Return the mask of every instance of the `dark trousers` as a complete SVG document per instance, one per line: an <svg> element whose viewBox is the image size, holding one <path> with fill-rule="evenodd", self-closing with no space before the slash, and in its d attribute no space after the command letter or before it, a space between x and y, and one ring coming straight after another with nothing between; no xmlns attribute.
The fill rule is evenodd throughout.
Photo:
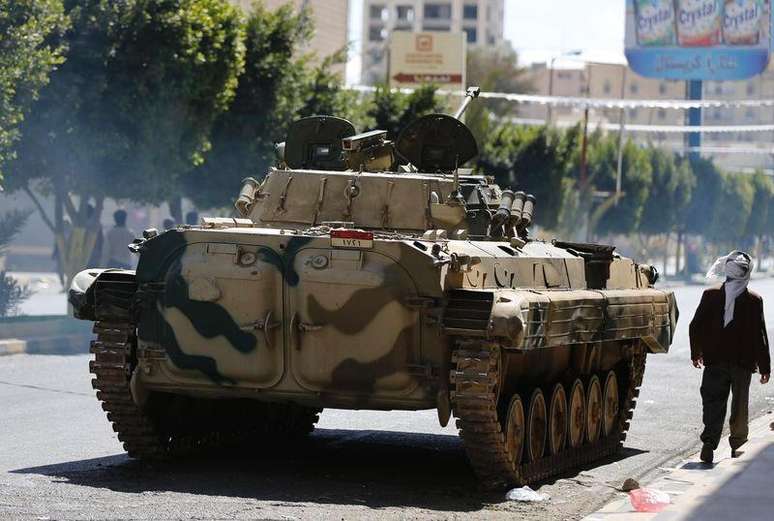
<svg viewBox="0 0 774 521"><path fill-rule="evenodd" d="M704 430L700 437L701 441L715 450L719 443L722 433L729 393L732 395L730 420L729 418L730 432L729 442L732 449L737 449L747 441L748 431L748 413L749 391L751 379L751 372L744 368L723 364L719 364L705 367L701 387L701 393L703 405L703 416Z"/></svg>

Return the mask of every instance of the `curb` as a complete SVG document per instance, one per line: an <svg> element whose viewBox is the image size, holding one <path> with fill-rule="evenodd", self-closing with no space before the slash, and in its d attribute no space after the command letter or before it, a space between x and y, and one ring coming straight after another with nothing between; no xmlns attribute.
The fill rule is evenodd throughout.
<svg viewBox="0 0 774 521"><path fill-rule="evenodd" d="M74 334L72 335L59 335L31 338L25 340L19 339L0 339L0 356L7 356L17 354L32 354L65 355L83 354L88 353L91 335Z"/></svg>
<svg viewBox="0 0 774 521"><path fill-rule="evenodd" d="M710 519L703 516L695 517L697 509L705 504L708 498L716 495L723 486L732 480L737 478L773 443L774 415L770 412L750 422L749 442L741 448L742 454L737 460L730 457L730 449L725 444L726 432L719 448L715 453L715 464L710 468L699 461L698 453L683 461L674 468L662 469L665 473L642 487L658 490L669 494L671 502L663 511L651 513L635 511L626 493L618 493L617 497L599 510L583 518L582 521L676 521L700 519ZM768 493L760 492L759 497L768 497ZM721 516L716 519L725 519Z"/></svg>
<svg viewBox="0 0 774 521"><path fill-rule="evenodd" d="M27 348L27 342L23 340L13 338L15 339L0 339L0 356L5 356L9 355L25 353Z"/></svg>

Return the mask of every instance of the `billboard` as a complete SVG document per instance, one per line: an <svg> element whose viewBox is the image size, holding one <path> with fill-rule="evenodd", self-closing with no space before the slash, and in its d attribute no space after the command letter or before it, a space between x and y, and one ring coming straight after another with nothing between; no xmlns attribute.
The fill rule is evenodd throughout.
<svg viewBox="0 0 774 521"><path fill-rule="evenodd" d="M405 31L393 31L390 38L388 79L391 87L416 87L423 83L433 83L440 88L451 90L465 90L465 62L466 42L465 33L439 32L416 33Z"/></svg>
<svg viewBox="0 0 774 521"><path fill-rule="evenodd" d="M626 0L625 52L630 68L642 76L677 80L736 80L748 78L760 73L767 67L773 41L771 0Z"/></svg>

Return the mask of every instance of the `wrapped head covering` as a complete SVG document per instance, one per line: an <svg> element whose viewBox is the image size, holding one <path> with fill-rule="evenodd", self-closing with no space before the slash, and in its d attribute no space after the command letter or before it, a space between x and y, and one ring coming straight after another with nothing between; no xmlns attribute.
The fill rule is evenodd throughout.
<svg viewBox="0 0 774 521"><path fill-rule="evenodd" d="M733 320L736 298L745 291L749 282L753 266L753 262L750 256L742 251L734 250L727 255L717 258L706 274L706 278L724 278L725 299L724 320L724 328Z"/></svg>

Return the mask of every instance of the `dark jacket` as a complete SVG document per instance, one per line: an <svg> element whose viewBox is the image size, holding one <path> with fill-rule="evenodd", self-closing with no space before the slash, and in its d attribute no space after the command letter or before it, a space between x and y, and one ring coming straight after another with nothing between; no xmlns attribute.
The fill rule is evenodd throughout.
<svg viewBox="0 0 774 521"><path fill-rule="evenodd" d="M757 368L761 374L770 374L770 362L769 345L763 311L762 298L754 292L746 290L736 298L733 321L723 328L725 299L724 285L705 290L689 329L692 360L702 357L706 365L725 363L744 368L754 372Z"/></svg>

